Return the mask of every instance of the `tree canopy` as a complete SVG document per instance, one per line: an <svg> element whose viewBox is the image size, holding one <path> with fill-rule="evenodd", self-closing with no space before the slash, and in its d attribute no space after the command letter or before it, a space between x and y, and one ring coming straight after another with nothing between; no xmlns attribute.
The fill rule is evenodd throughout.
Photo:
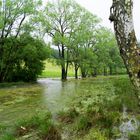
<svg viewBox="0 0 140 140"><path fill-rule="evenodd" d="M0 58L0 82L7 81L31 81L36 80L38 74L40 74L42 69L43 69L43 60L45 60L47 56L47 52L46 45L38 38L33 38L34 28L34 27L30 22L31 18L35 17L38 12L38 8L41 4L40 0L35 1L33 0L27 1L29 0L3 0L0 5Z"/></svg>

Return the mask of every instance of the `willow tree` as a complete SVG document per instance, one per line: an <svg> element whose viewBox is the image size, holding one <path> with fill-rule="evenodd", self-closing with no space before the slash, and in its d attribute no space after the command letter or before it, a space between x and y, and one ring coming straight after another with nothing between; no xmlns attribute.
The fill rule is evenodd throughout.
<svg viewBox="0 0 140 140"><path fill-rule="evenodd" d="M140 91L140 49L138 46L137 40L135 34L133 22L133 13L132 15L133 7L133 1L131 0L113 0L113 3L110 9L110 18L109 18L114 24L114 28L118 45L120 50L121 57L122 57L128 73L130 78L130 79L137 90ZM140 100L140 94L137 94L137 95ZM137 93L139 93L138 91Z"/></svg>

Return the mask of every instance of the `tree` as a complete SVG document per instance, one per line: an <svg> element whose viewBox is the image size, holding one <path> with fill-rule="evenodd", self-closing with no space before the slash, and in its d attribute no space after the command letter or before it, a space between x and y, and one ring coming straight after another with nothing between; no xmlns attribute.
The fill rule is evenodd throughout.
<svg viewBox="0 0 140 140"><path fill-rule="evenodd" d="M59 58L61 66L62 74L61 79L65 80L67 77L68 66L71 61L70 50L71 52L71 47L76 46L78 46L71 42L74 41L74 36L73 38L75 31L76 33L80 30L79 25L83 22L83 23L89 21L87 17L86 19L85 18L87 13L88 13L85 9L79 6L75 1L70 0L64 1L66 0L60 0L54 3L47 3L47 5L45 9L45 15L43 15L44 22L41 22L44 24L46 33L52 37L53 44L58 47L59 53ZM97 19L94 15L94 21L98 20ZM83 20L82 19L82 18L85 19L86 20ZM45 16L45 20L44 18Z"/></svg>
<svg viewBox="0 0 140 140"><path fill-rule="evenodd" d="M93 65L94 65L93 62L94 62L93 59L95 56L93 53L92 48L95 43L95 33L98 27L100 20L99 18L87 11L88 10L82 9L81 12L82 16L80 17L80 21L79 23L73 32L69 41L69 46L70 54L72 59L73 65L74 63L75 75L76 80L78 77L78 70L80 67L81 71L82 77L86 77L88 73L90 65L91 65L91 60Z"/></svg>
<svg viewBox="0 0 140 140"><path fill-rule="evenodd" d="M114 24L114 28L118 45L120 50L121 57L122 57L128 73L131 81L136 88L136 89L140 91L140 49L137 44L137 40L135 34L133 23L133 17L132 13L133 5L133 1L131 0L123 0L119 1L117 0L113 0L113 3L110 9L110 18L109 18ZM137 91L137 95L140 100L140 98L139 91L138 93Z"/></svg>
<svg viewBox="0 0 140 140"><path fill-rule="evenodd" d="M81 21L78 26L78 30L73 33L70 41L71 41L72 44L69 46L71 46L70 48L72 57L72 61L74 65L75 71L75 77L77 80L78 76L78 70L80 67L81 73L81 74L83 78L87 76L91 62L91 58L95 57L94 56L94 55L91 48L93 47L94 43L95 33L97 28L100 21L99 18L85 10L85 12L83 9L83 16L81 17Z"/></svg>
<svg viewBox="0 0 140 140"><path fill-rule="evenodd" d="M16 38L12 37L6 38L4 47L3 48L3 65L4 71L2 76L3 80L0 82L10 82L15 81L13 82L22 81L28 82L31 81L36 81L38 75L40 74L44 67L43 62L47 57L47 54L49 54L49 48L42 41L38 39L34 39L33 37L25 35L21 35L21 36L15 39ZM8 59L9 55L9 50L10 52L10 59ZM10 65L6 66L4 66L8 63ZM11 49L12 47L12 51L10 51Z"/></svg>
<svg viewBox="0 0 140 140"><path fill-rule="evenodd" d="M31 18L32 18L37 14L39 6L41 5L41 1L39 0L4 0L0 2L0 55L0 82L8 81L12 81L12 80L16 81L23 80L25 81L36 80L37 74L39 74L42 69L42 62L46 57L44 56L45 50L43 46L45 46L43 42L39 39L35 39L30 36L33 36L33 26L29 26L30 24L29 22ZM32 61L33 57L36 61ZM22 76L24 72L25 76ZM39 46L40 44L40 49L38 48ZM29 41L31 40L32 42ZM38 68L37 66L38 63ZM21 75L18 74L20 73Z"/></svg>
<svg viewBox="0 0 140 140"><path fill-rule="evenodd" d="M46 7L45 8L45 13L42 13L42 24L46 27L44 27L46 32L52 39L54 45L58 47L59 54L59 58L61 66L61 79L64 80L67 78L68 64L69 64L68 61L67 57L66 52L68 52L68 50L66 50L66 37L68 38L70 35L72 31L72 21L77 20L73 18L75 17L75 15L74 10L75 10L72 3L69 1L65 1L61 0L54 3L48 2Z"/></svg>
<svg viewBox="0 0 140 140"><path fill-rule="evenodd" d="M109 67L110 75L114 74L113 73L113 69L120 68L123 66L122 60L119 54L119 51L117 47L115 46L117 46L114 34L108 29L103 27L101 27L97 32L95 36L96 36L96 41L94 42L96 42L93 48L94 48L94 52L97 56L97 64L99 65L95 66L99 69L102 69L104 75L107 75L107 71Z"/></svg>

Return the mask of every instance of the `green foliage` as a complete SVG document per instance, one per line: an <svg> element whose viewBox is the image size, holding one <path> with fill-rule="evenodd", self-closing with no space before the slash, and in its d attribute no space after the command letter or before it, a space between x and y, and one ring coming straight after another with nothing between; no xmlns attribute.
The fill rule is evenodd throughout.
<svg viewBox="0 0 140 140"><path fill-rule="evenodd" d="M37 75L41 74L41 72L43 68L43 60L45 60L47 56L49 46L48 49L45 44L41 39L41 36L39 36L38 32L35 27L38 22L33 20L34 18L38 16L40 7L42 4L41 0L32 0L28 1L28 0L23 1L15 0L7 0L5 1L1 1L0 8L0 19L0 34L1 32L0 39L0 82L22 81L35 81L37 77Z"/></svg>
<svg viewBox="0 0 140 140"><path fill-rule="evenodd" d="M139 140L140 138L140 125L138 129L136 132L132 132L127 136L129 136L129 140Z"/></svg>
<svg viewBox="0 0 140 140"><path fill-rule="evenodd" d="M61 0L58 2L48 2L46 7L45 9L45 13L42 13L42 24L45 28L48 35L51 36L53 45L57 46L58 48L58 56L56 60L57 64L61 65L61 69L63 69L62 76L62 78L64 74L67 78L67 71L68 65L74 63L79 65L78 62L83 59L79 57L78 52L76 51L79 46L80 42L82 45L83 39L85 43L91 36L90 34L98 23L99 23L99 19L94 15L93 15L89 12L83 8L73 0L63 1L65 0Z"/></svg>
<svg viewBox="0 0 140 140"><path fill-rule="evenodd" d="M0 140L16 140L13 135L12 135L8 133L9 134L3 134L5 135L1 137Z"/></svg>
<svg viewBox="0 0 140 140"><path fill-rule="evenodd" d="M9 37L14 36L15 38L20 35L21 30L23 32L27 32L27 30L25 30L24 25L28 25L29 27L30 23L28 21L33 17L37 15L39 7L41 6L41 0L29 0L31 1L26 0L22 1L16 0L4 0L6 1L1 1L0 8L0 33L1 31L0 39ZM33 26L34 25L30 26L28 33L30 33L30 31L33 31ZM26 18L28 18L29 19L25 21Z"/></svg>
<svg viewBox="0 0 140 140"><path fill-rule="evenodd" d="M140 138L140 134L138 133L133 133L129 135L129 140L139 140Z"/></svg>
<svg viewBox="0 0 140 140"><path fill-rule="evenodd" d="M1 73L3 73L2 81L9 81L7 82L15 81L13 82L20 81L26 81L26 82L30 81L34 81L36 80L38 75L41 74L42 71L44 67L43 64L43 60L45 60L49 54L49 47L48 47L40 40L32 38L32 37L23 35L19 38L16 39L12 37L4 40L3 53L1 57L1 61L0 65L1 69Z"/></svg>
<svg viewBox="0 0 140 140"><path fill-rule="evenodd" d="M123 68L124 69L125 69L121 58L118 50L114 35L113 34L110 30L107 29L102 27L98 28L92 27L94 28L90 28L90 23L84 23L87 24L83 26L83 24L78 26L81 26L81 30L76 31L78 32L73 33L72 40L73 41L70 48L71 52L72 61L74 64L75 68L80 68L82 77L86 77L92 75L92 76L96 76L98 74L102 74L106 75L108 72L111 76L112 75L117 73L117 69L120 69L121 72ZM77 38L76 39L76 40L73 39Z"/></svg>

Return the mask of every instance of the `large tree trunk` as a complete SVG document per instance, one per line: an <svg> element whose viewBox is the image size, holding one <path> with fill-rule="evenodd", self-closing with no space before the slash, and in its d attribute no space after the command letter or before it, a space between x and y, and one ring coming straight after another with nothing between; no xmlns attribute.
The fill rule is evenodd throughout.
<svg viewBox="0 0 140 140"><path fill-rule="evenodd" d="M131 80L133 84L138 91L140 91L140 48L138 48L136 39L135 34L133 23L133 18L132 14L133 4L132 0L113 0L113 4L110 9L110 21L114 22L114 28L118 45L120 50L121 57L122 57L128 73ZM140 97L137 93L139 100L140 98Z"/></svg>

